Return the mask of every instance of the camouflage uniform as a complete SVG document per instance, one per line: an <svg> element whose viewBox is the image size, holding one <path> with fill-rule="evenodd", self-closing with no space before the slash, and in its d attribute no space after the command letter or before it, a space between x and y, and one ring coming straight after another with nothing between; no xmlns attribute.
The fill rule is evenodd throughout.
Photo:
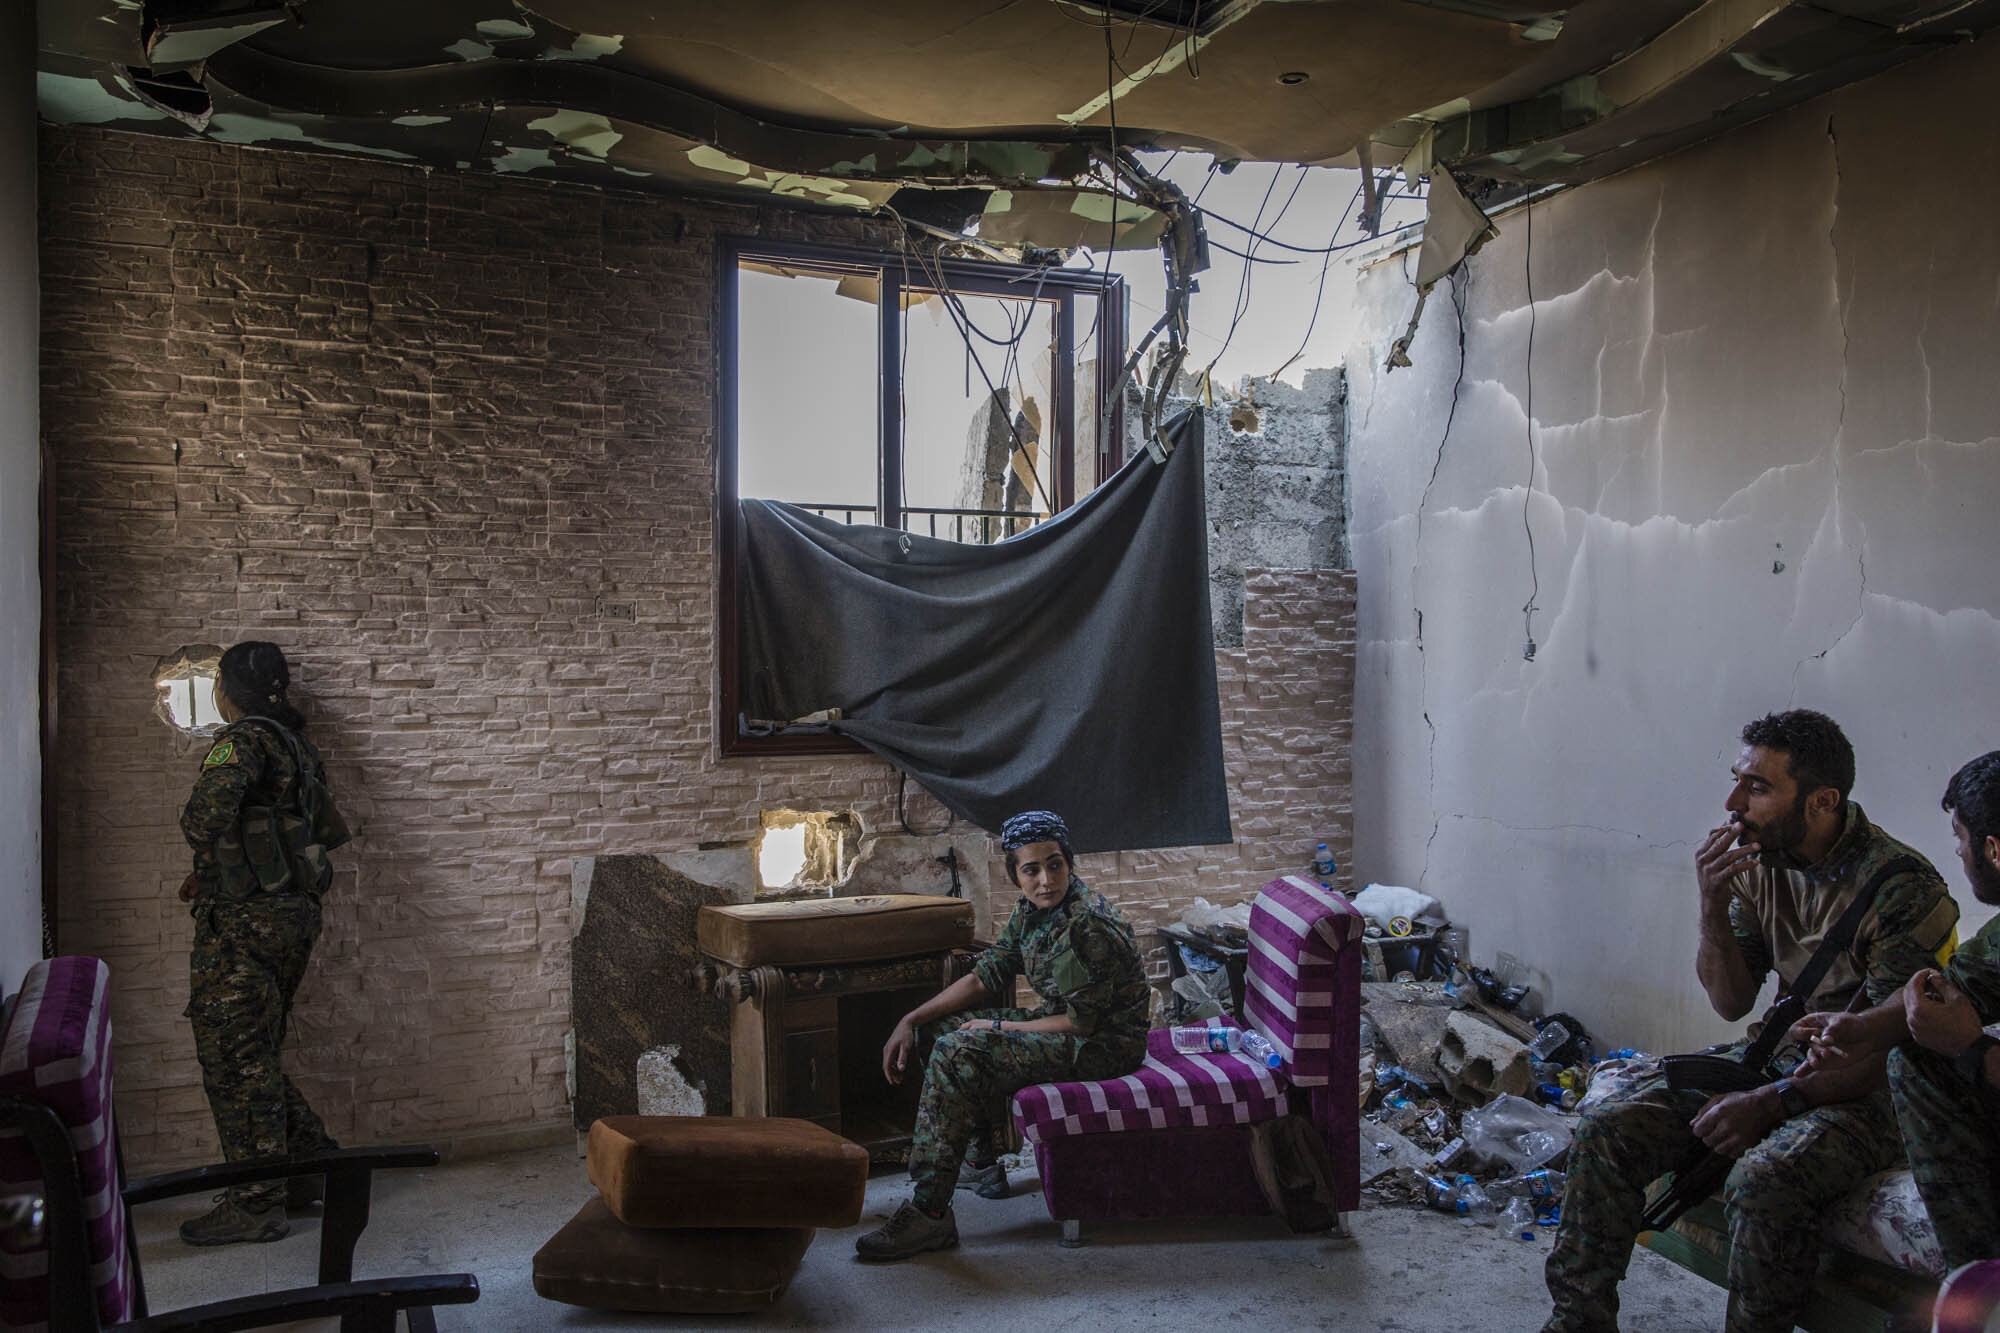
<svg viewBox="0 0 2000 1333"><path fill-rule="evenodd" d="M931 1050L921 1093L910 1165L916 1205L933 1213L948 1207L968 1147L989 1157L998 1151L998 1129L1012 1093L1040 1082L1112 1078L1131 1072L1145 1059L1150 994L1132 929L1105 897L1075 879L1063 901L1044 911L1021 899L996 942L975 961L974 970L989 994L1010 997L1019 973L1045 1002L1037 1009L994 1008L950 1015L925 1031L942 1031ZM1083 1034L956 1029L969 1020L1023 1021L1065 1013Z"/></svg>
<svg viewBox="0 0 2000 1333"><path fill-rule="evenodd" d="M195 925L188 1008L205 1086L226 1161L312 1151L336 1146L306 1100L280 1068L279 1049L292 1004L321 925L319 898L311 891L267 893L245 863L241 845L241 811L246 807L295 805L300 776L289 746L267 725L245 720L224 728L207 754L180 823L193 854L197 885L192 909ZM284 1198L285 1183L281 1180L233 1190L232 1197L245 1207L264 1208ZM300 736L309 763L319 764L318 752Z"/></svg>
<svg viewBox="0 0 2000 1333"><path fill-rule="evenodd" d="M1914 1177L1950 1268L2000 1255L2000 1093L1982 1079L1976 1087L1960 1077L1954 1062L1910 1040L1889 1054L1889 1078L1894 1104ZM1968 998L1982 1024L2000 1021L2000 919L1994 919L1958 950L1946 970L1947 979Z"/></svg>
<svg viewBox="0 0 2000 1333"><path fill-rule="evenodd" d="M1817 1108L1782 1123L1735 1163L1723 1188L1730 1240L1728 1330L1790 1330L1817 1266L1819 1221L1828 1209L1866 1176L1902 1160L1886 1090L1854 1101ZM1647 1184L1677 1167L1698 1143L1689 1126L1708 1095L1672 1092L1657 1070L1581 1115L1569 1153L1561 1225L1545 1273L1555 1308L1544 1333L1616 1329L1617 1291L1639 1231ZM1882 885L1848 952L1816 995L1814 1008L1839 1008L1859 988L1873 1004L1894 993L1916 971L1931 964L1958 918L1943 879L1926 864L1924 872L1901 872ZM1805 872L1744 872L1787 876L1790 886L1775 896L1785 909L1804 908L1790 924L1804 941L1818 941L1883 862L1914 853L1870 824L1858 804L1850 801L1842 834L1823 860ZM1731 913L1738 946L1759 981L1772 968L1779 928L1754 907L1741 883ZM1797 973L1810 953L1794 940L1776 967L1784 980ZM1737 1058L1749 1043L1743 1040L1719 1052Z"/></svg>

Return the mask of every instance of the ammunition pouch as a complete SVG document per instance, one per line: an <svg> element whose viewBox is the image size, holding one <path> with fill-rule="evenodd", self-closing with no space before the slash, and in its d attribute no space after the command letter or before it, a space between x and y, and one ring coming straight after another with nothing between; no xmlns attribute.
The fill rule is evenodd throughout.
<svg viewBox="0 0 2000 1333"><path fill-rule="evenodd" d="M242 860L255 884L264 894L303 893L319 897L331 882L332 868L324 846L317 841L307 820L297 813L274 807L247 807L242 811L240 844ZM218 842L219 853L228 839Z"/></svg>

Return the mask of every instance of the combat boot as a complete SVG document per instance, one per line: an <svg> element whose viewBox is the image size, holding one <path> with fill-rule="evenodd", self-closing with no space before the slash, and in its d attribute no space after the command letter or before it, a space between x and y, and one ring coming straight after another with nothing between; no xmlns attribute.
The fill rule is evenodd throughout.
<svg viewBox="0 0 2000 1333"><path fill-rule="evenodd" d="M962 1190L969 1189L982 1198L996 1200L1008 1198L1012 1192L1004 1163L997 1160L982 1166L976 1166L968 1160L962 1163L955 1187Z"/></svg>
<svg viewBox="0 0 2000 1333"><path fill-rule="evenodd" d="M279 1240L289 1233L282 1199L268 1200L257 1206L245 1205L226 1193L216 1196L216 1206L207 1213L181 1224L178 1232L185 1243L197 1246L214 1246L240 1242L261 1243Z"/></svg>
<svg viewBox="0 0 2000 1333"><path fill-rule="evenodd" d="M908 1258L927 1251L955 1248L959 1242L954 1215L948 1206L938 1218L932 1218L911 1202L905 1202L881 1228L856 1240L856 1251L859 1258L870 1261L894 1261Z"/></svg>

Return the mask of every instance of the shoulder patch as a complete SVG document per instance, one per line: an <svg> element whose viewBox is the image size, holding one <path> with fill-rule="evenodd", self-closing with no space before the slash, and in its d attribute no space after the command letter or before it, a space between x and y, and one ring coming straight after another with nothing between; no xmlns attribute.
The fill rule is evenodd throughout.
<svg viewBox="0 0 2000 1333"><path fill-rule="evenodd" d="M233 741L226 740L217 743L203 760L203 768L227 765L235 760L235 745Z"/></svg>

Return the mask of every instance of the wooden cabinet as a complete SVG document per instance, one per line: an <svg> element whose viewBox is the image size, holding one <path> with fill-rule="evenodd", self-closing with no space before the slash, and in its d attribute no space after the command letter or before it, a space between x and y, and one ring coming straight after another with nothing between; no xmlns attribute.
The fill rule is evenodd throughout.
<svg viewBox="0 0 2000 1333"><path fill-rule="evenodd" d="M965 949L947 949L892 960L824 965L734 967L718 962L719 990L732 1002L732 1104L735 1115L796 1117L812 1120L866 1147L878 1164L907 1161L926 1050L921 1052L900 1084L888 1083L881 1068L881 1049L897 1019L970 970L974 954Z"/></svg>

